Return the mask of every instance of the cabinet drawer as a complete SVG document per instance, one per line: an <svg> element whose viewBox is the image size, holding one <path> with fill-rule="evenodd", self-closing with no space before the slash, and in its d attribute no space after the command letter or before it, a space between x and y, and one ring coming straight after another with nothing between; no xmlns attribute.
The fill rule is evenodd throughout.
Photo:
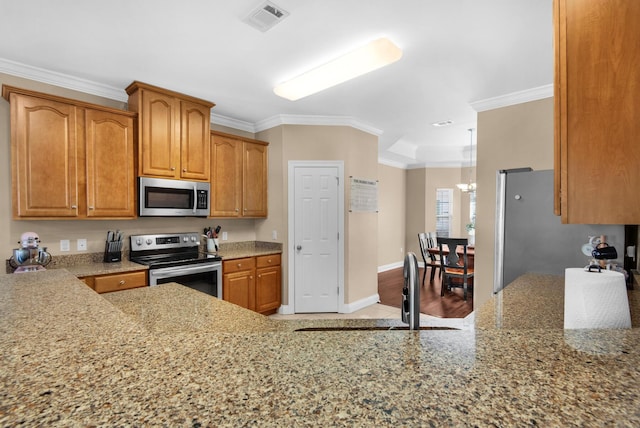
<svg viewBox="0 0 640 428"><path fill-rule="evenodd" d="M255 258L251 257L247 257L249 258L244 258L225 261L223 263L223 272L224 274L242 271L256 268L255 267Z"/></svg>
<svg viewBox="0 0 640 428"><path fill-rule="evenodd" d="M146 275L146 271L139 271L135 272L125 273L120 274L100 276L94 278L94 290L99 293L103 293L107 292L116 291L145 286L147 285Z"/></svg>
<svg viewBox="0 0 640 428"><path fill-rule="evenodd" d="M279 254L272 254L270 255L260 256L256 257L257 263L257 267L259 268L273 266L277 266L281 264L281 255Z"/></svg>

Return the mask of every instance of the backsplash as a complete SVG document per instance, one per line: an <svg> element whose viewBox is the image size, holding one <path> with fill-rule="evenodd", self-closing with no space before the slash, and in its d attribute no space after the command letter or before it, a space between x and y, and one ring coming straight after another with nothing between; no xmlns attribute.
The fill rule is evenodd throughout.
<svg viewBox="0 0 640 428"><path fill-rule="evenodd" d="M224 242L219 245L219 254L229 253L260 251L267 251L282 252L282 243L261 241L242 241L240 242ZM95 263L103 263L104 252L94 252L92 253L84 253L64 255L54 255L47 268L64 268L70 266L74 266ZM129 257L129 250L125 248L122 252L122 258L127 261ZM10 266L8 258L6 261L6 273L13 273L14 269ZM203 244L201 244L200 251L205 252L206 250Z"/></svg>

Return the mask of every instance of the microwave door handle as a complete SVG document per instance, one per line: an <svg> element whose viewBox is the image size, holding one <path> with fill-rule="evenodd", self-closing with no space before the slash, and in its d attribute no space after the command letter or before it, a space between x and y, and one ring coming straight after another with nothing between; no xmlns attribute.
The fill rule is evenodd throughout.
<svg viewBox="0 0 640 428"><path fill-rule="evenodd" d="M193 214L196 214L197 204L198 199L197 188L197 184L194 183L193 188L194 195L193 206L192 210Z"/></svg>

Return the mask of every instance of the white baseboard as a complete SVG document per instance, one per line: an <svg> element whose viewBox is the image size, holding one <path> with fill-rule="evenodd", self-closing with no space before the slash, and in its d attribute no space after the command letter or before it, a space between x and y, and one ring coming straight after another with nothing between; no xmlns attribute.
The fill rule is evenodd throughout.
<svg viewBox="0 0 640 428"><path fill-rule="evenodd" d="M399 261L401 262L398 262L381 266L378 266L378 273L379 273L394 269L401 267L403 267L403 261Z"/></svg>
<svg viewBox="0 0 640 428"><path fill-rule="evenodd" d="M398 268L403 267L404 263L405 262L398 262L394 263L380 266L378 266L378 273L379 273ZM418 267L422 268L426 267L425 266L424 262L418 261Z"/></svg>
<svg viewBox="0 0 640 428"><path fill-rule="evenodd" d="M375 304L379 303L380 299L378 293L365 298L352 303L342 305L341 313L352 313L359 310L369 306Z"/></svg>

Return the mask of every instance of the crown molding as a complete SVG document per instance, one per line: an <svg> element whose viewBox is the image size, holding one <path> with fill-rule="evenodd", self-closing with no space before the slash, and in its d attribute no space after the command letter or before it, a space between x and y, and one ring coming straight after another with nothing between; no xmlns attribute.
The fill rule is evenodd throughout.
<svg viewBox="0 0 640 428"><path fill-rule="evenodd" d="M213 112L213 109L210 115L210 122L218 125L225 126L235 129L244 131L256 134L256 127L253 123L218 114Z"/></svg>
<svg viewBox="0 0 640 428"><path fill-rule="evenodd" d="M273 116L264 120L256 122L255 127L257 132L282 125L306 125L329 126L348 126L378 136L382 135L383 131L370 125L363 123L352 117L342 116L301 115L282 114Z"/></svg>
<svg viewBox="0 0 640 428"><path fill-rule="evenodd" d="M542 86L512 93L477 101L470 103L471 107L477 112L481 112L537 100L546 98L553 97L553 84L552 84Z"/></svg>
<svg viewBox="0 0 640 428"><path fill-rule="evenodd" d="M5 59L0 57L0 72L32 80L110 99L126 103L128 101L128 97L124 89L81 78ZM255 133L281 125L308 125L331 126L348 126L378 136L382 135L382 130L360 121L352 117L340 116L302 115L281 114L253 123L218 114L212 112L210 116L211 122L217 124L248 132Z"/></svg>
<svg viewBox="0 0 640 428"><path fill-rule="evenodd" d="M61 73L32 66L2 58L0 58L0 72L40 82L102 97L127 103L128 97L124 89L111 86Z"/></svg>

